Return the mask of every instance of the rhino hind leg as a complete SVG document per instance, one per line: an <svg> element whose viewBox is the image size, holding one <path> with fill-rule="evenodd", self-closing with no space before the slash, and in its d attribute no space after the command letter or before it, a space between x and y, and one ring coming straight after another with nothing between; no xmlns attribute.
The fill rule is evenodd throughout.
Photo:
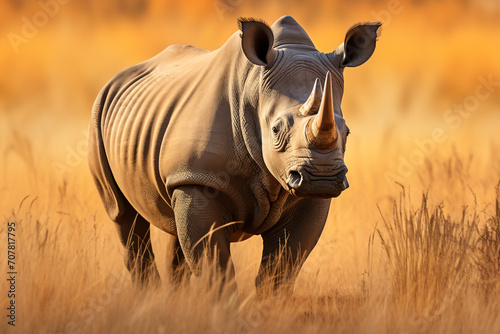
<svg viewBox="0 0 500 334"><path fill-rule="evenodd" d="M150 237L150 223L139 214L127 203L127 210L124 214L119 216L115 221L116 226L118 230L121 242L125 248L125 265L131 274L133 283L145 286L149 284L159 284L160 278L156 265Z"/></svg>
<svg viewBox="0 0 500 334"><path fill-rule="evenodd" d="M203 187L197 186L183 186L174 190L172 197L172 202L177 230L178 239L187 263L193 274L201 275L201 261L204 257L206 251L209 259L216 265L216 269L222 274L223 281L225 276L234 277L234 270L230 256L230 237L233 231L232 226L220 227L232 221L229 211L225 205L226 201L221 194L215 198L205 196L203 192Z"/></svg>
<svg viewBox="0 0 500 334"><path fill-rule="evenodd" d="M171 274L172 282L176 285L178 285L186 275L190 274L190 270L188 266L181 247L179 240L176 236L175 239L171 244L172 245L171 252L174 256L172 258L168 257L171 261L167 265L171 266L171 270L172 276Z"/></svg>
<svg viewBox="0 0 500 334"><path fill-rule="evenodd" d="M125 197L119 188L115 181L105 153L102 135L99 129L100 110L101 100L105 92L101 92L96 105L94 106L93 119L89 128L89 167L98 191L109 217L114 221L119 233L121 242L126 249L125 262L127 269L131 272L134 283L146 283L152 281L159 281L159 275L156 267L154 263L154 257L151 244L149 231L150 225L132 206Z"/></svg>
<svg viewBox="0 0 500 334"><path fill-rule="evenodd" d="M315 246L323 230L329 210L330 200L304 199L294 207L285 212L279 222L269 230L262 234L263 242L263 250L261 263L256 281L256 285L258 293L262 293L266 289L270 289L275 290L279 288L292 293L294 282L303 264Z"/></svg>

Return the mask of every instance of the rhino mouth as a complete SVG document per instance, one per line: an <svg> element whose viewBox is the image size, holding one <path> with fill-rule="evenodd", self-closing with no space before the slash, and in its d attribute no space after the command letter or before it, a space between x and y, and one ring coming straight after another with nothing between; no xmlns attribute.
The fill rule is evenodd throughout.
<svg viewBox="0 0 500 334"><path fill-rule="evenodd" d="M343 191L349 187L349 184L346 177L347 169L344 165L341 169L325 175L321 174L314 174L303 169L291 170L288 173L287 184L289 192L293 195L301 197L316 197L327 198L338 197Z"/></svg>

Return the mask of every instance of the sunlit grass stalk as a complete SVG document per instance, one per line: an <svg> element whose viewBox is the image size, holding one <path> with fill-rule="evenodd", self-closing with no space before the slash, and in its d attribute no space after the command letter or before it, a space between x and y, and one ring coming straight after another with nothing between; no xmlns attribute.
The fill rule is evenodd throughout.
<svg viewBox="0 0 500 334"><path fill-rule="evenodd" d="M444 212L443 205L429 207L427 194L423 194L418 210L412 210L410 197L404 189L398 201L394 203L392 221L382 217L385 229L375 229L378 235L387 258L386 264L390 280L391 290L395 305L407 307L411 310L432 310L440 306L443 300L451 293L456 297L468 282L472 273L471 256L477 241L477 233L478 220L475 207L469 215L467 207L464 207L460 219L453 219Z"/></svg>

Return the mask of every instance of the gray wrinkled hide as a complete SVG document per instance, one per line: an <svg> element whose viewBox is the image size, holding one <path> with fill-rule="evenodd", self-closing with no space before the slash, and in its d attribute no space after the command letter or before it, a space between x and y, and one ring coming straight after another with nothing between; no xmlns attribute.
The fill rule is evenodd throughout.
<svg viewBox="0 0 500 334"><path fill-rule="evenodd" d="M235 32L219 50L209 51L183 45L172 45L153 58L124 70L114 77L101 91L94 105L89 133L89 166L108 215L117 225L123 244L127 246L127 265L135 279L144 280L149 276L158 277L149 240L149 223L176 237L174 269L186 261L192 271L197 272L197 262L204 244L218 251L215 255L222 269L231 269L229 243L252 235L262 235L264 242L262 265L258 282L263 278L268 261L286 242L289 261L284 267L306 256L314 247L324 227L331 197L337 196L346 187L344 182L346 169L343 159L347 129L340 107L343 90L343 68L349 66L351 56L345 50L347 41L331 54L318 52L304 30L290 17L283 17L274 23L271 30L260 22L243 21L243 41L250 40L249 46L242 47L242 31ZM323 83L327 71L331 73L336 127L339 135L335 145L328 152L314 149L307 141L304 128L314 112L307 116L300 115L298 109L306 101L317 78ZM273 149L271 128L278 116L287 120L287 148ZM266 58L252 57L252 47L262 41L262 35L252 43L253 28L265 30L273 48L268 50ZM279 271L275 283L292 282L300 266L291 266ZM291 189L289 172L293 169L300 171L301 190ZM218 230L198 243L213 227L219 227L232 222L236 222ZM333 176L329 183L315 179L314 175ZM373 51L368 50L369 56L350 62L355 66L367 59ZM316 192L321 187L327 189Z"/></svg>

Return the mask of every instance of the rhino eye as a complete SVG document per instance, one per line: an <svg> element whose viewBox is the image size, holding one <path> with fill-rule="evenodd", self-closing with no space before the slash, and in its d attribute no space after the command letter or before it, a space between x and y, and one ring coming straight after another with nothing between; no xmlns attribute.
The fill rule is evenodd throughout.
<svg viewBox="0 0 500 334"><path fill-rule="evenodd" d="M280 118L279 118L274 124L271 129L273 134L272 139L272 144L275 149L279 151L283 150L286 144L287 140L287 124L284 119Z"/></svg>
<svg viewBox="0 0 500 334"><path fill-rule="evenodd" d="M342 144L343 153L344 151L345 153L346 148L347 138L351 132L350 131L347 127L347 130L346 137Z"/></svg>

